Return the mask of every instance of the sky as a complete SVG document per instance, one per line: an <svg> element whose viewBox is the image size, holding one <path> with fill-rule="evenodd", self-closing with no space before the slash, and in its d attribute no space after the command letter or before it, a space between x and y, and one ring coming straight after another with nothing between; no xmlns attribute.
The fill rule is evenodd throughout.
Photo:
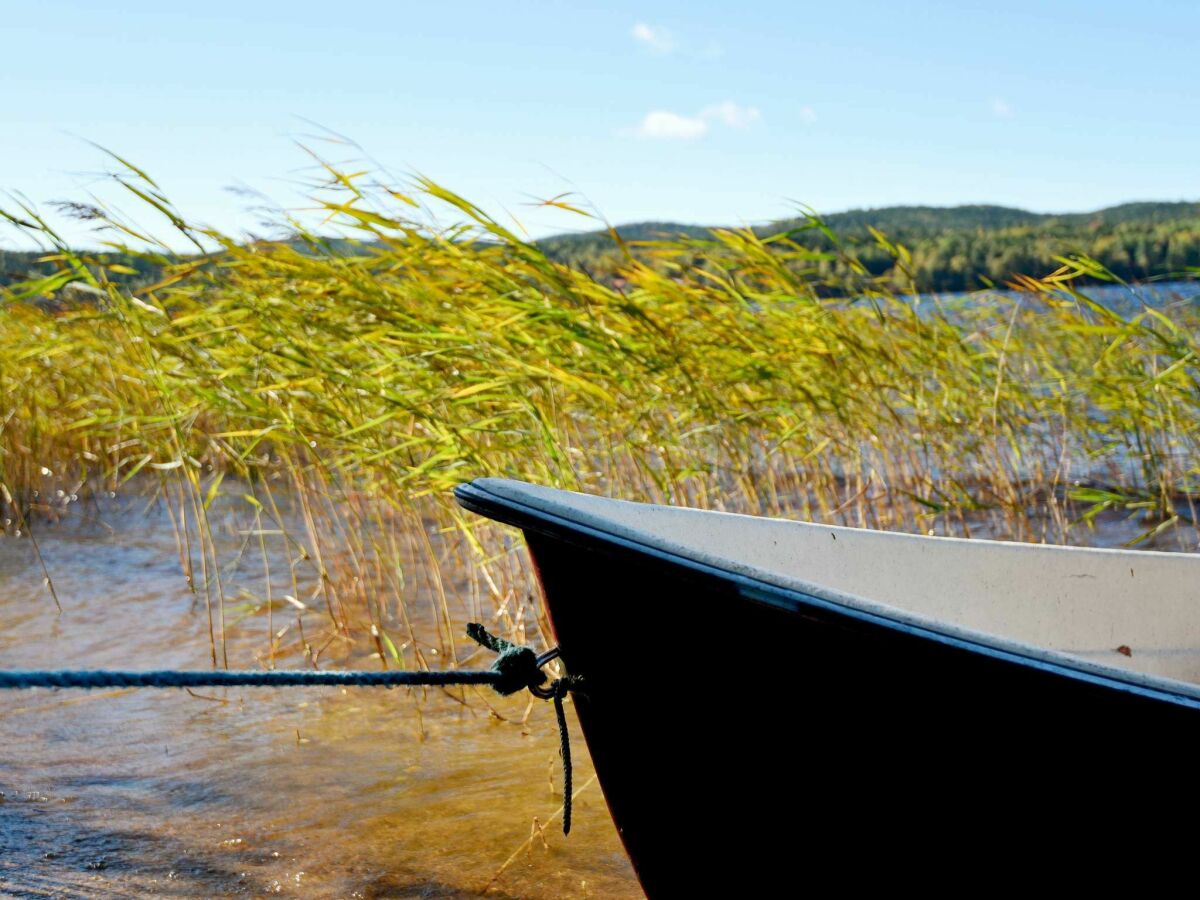
<svg viewBox="0 0 1200 900"><path fill-rule="evenodd" d="M287 2L210 0L200 5L134 0L2 2L0 22L0 189L44 205L110 192L101 144L147 169L188 217L231 231L253 228L260 217L246 191L260 192L286 208L302 206L302 183L313 175L303 144L333 160L430 176L500 216L517 218L533 235L580 229L584 221L533 202L568 192L615 223L651 220L714 224L758 223L789 215L802 203L823 212L898 204L994 203L1042 211L1087 210L1136 199L1200 199L1200 72L1195 53L1200 3L1157 0L886 2L547 2ZM0 248L17 239L0 232ZM67 231L86 244L86 231Z"/></svg>

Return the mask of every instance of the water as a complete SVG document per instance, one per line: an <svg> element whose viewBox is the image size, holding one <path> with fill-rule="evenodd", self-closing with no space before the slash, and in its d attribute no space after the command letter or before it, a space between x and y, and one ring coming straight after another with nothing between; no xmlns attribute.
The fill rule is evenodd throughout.
<svg viewBox="0 0 1200 900"><path fill-rule="evenodd" d="M550 819L561 805L556 732L549 704L473 690L424 693L371 689L308 688L197 691L13 692L0 695L0 893L15 896L303 896L308 897L641 896L592 773L581 735L573 733L579 792L570 838ZM182 578L171 528L160 512L132 505L105 510L99 521L73 521L40 531L40 547L64 607L57 615L29 540L0 537L0 665L6 668L45 667L205 668L209 665L208 618ZM230 664L247 665L265 645L263 616L251 616L230 630ZM349 647L339 658L327 653L325 665L370 666L361 648ZM235 595L240 577L254 590L250 568L226 587ZM535 818L546 824L544 837L529 838Z"/></svg>
<svg viewBox="0 0 1200 900"><path fill-rule="evenodd" d="M1110 284L1090 284L1076 287L1080 292L1118 314L1127 317L1135 315L1144 308L1151 308L1169 314L1172 309L1194 309L1200 300L1200 281L1168 281L1137 283L1126 286ZM986 303L1000 296L1010 301L1021 300L1028 302L1032 299L1030 294L1006 289L992 289L971 292L922 295L920 308L928 310L934 308L931 302L935 297L941 309L952 312L958 307ZM1064 294L1061 299L1070 299Z"/></svg>

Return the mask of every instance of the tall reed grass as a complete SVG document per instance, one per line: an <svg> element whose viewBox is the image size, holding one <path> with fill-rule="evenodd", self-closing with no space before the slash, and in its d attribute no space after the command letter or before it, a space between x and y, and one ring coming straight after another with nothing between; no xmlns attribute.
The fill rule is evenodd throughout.
<svg viewBox="0 0 1200 900"><path fill-rule="evenodd" d="M118 182L173 234L162 241L111 209L76 204L71 211L99 227L109 249L142 255L162 268L161 280L134 290L113 280L127 270L104 254L73 251L36 209L19 205L3 213L19 231L42 242L58 273L7 288L0 307L0 522L19 532L90 492L150 484L173 513L183 569L210 611L213 661L223 664L229 598L211 516L216 504L234 502L256 525L248 533L287 546L290 572L277 573L295 604L318 609L301 637L269 638L268 663L294 639L313 660L331 637L365 637L386 663L433 665L416 631L432 627L441 653L455 659L461 603L492 616L519 637L545 625L510 534L465 518L448 499L455 482L498 474L624 497L882 528L1064 542L1080 541L1097 515L1136 515L1141 537L1167 534L1194 550L1200 401L1196 308L1114 312L1077 287L1081 278L1111 279L1094 261L1064 255L1060 270L951 308L914 294L906 281L907 251L877 236L897 266L886 279L873 277L835 244L838 267L786 234L765 238L737 229L645 246L610 284L559 264L478 207L428 179L390 186L327 166L312 199L323 219L317 228L281 216L287 240L243 240L188 222L145 173L119 160ZM268 580L259 604L267 619L285 609ZM406 600L418 593L434 600L428 622Z"/></svg>

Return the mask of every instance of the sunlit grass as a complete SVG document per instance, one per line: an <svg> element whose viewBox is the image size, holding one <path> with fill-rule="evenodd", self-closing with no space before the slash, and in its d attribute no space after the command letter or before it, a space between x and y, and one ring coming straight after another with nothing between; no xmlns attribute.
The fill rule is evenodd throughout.
<svg viewBox="0 0 1200 900"><path fill-rule="evenodd" d="M14 226L43 242L59 273L8 289L0 303L0 517L14 533L53 516L89 491L153 485L173 513L183 566L212 621L212 657L222 665L230 602L208 514L218 500L240 504L262 534L288 548L293 586L299 569L317 579L313 596L296 599L323 612L306 627L368 640L392 664L425 665L404 598L416 592L433 599L440 654L455 658L460 602L493 615L513 633L537 625L542 613L524 600L531 588L502 531L467 520L449 501L449 488L471 477L501 475L617 496L901 530L1071 542L1106 510L1131 515L1144 535L1171 529L1193 549L1199 430L1196 309L1118 315L1075 287L1078 277L1107 278L1089 259L1064 259L1060 271L947 313L905 289L906 250L877 237L898 264L886 280L873 277L835 244L837 284L820 275L829 260L782 235L766 239L738 229L648 246L610 282L558 264L468 201L427 180L389 187L329 167L314 199L323 221L316 229L285 219L289 241L244 241L187 223L148 176L124 162L118 180L175 233L164 243L110 210L77 206L120 251L144 254L165 268L159 282L131 291L111 278L129 273L103 254L76 253L29 207L6 211ZM284 600L261 597L268 635ZM310 656L323 638L300 638Z"/></svg>

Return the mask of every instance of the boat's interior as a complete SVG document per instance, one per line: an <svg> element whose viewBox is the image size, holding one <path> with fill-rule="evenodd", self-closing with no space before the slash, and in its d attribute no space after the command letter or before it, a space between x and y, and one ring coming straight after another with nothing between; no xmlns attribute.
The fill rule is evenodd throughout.
<svg viewBox="0 0 1200 900"><path fill-rule="evenodd" d="M699 561L870 611L885 607L911 622L983 634L1141 673L1200 684L1200 555L1130 550L1110 550L918 536L619 501L498 479L475 482L492 492L549 514Z"/></svg>

